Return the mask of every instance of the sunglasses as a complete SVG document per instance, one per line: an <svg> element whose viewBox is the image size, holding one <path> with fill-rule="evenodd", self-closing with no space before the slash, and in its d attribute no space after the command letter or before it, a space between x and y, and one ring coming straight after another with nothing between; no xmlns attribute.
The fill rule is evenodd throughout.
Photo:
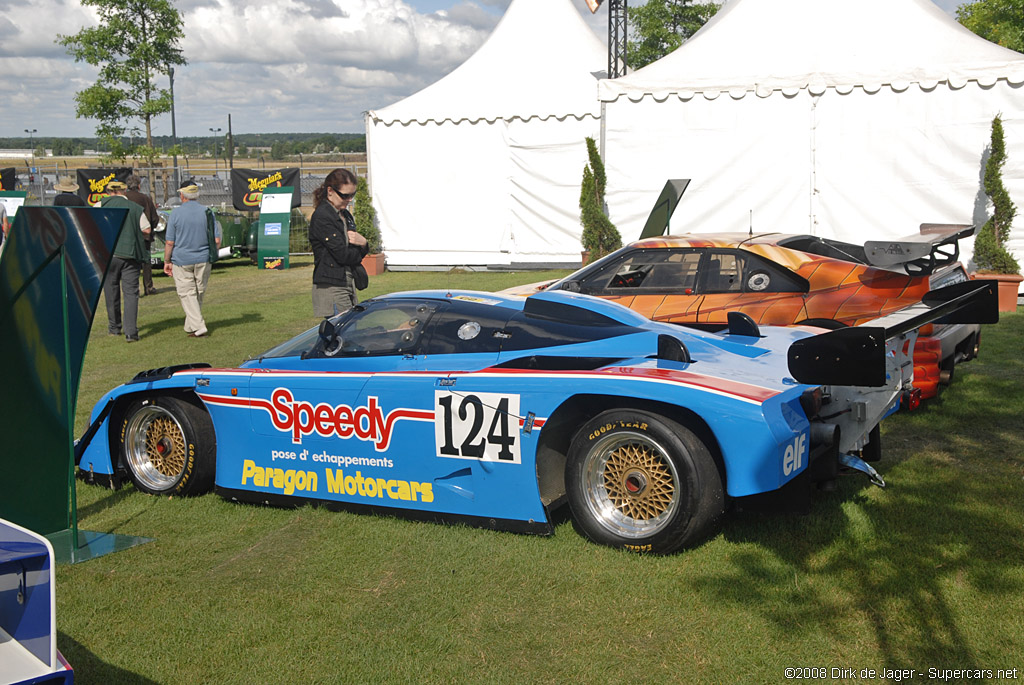
<svg viewBox="0 0 1024 685"><path fill-rule="evenodd" d="M337 188L332 188L337 195L343 200L347 201L351 201L354 197L356 193L344 193L340 192Z"/></svg>

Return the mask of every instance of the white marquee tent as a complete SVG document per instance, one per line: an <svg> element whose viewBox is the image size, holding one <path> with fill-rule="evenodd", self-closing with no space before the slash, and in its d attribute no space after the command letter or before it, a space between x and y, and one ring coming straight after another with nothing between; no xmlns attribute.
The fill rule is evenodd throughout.
<svg viewBox="0 0 1024 685"><path fill-rule="evenodd" d="M579 186L586 161L585 137L600 134L597 80L605 75L607 52L569 0L514 0L489 38L465 63L429 87L389 107L366 113L366 124L372 192L390 269L406 266L551 264L580 263Z"/></svg>
<svg viewBox="0 0 1024 685"><path fill-rule="evenodd" d="M1002 115L1008 156L1003 179L1021 212L1014 225L1010 248L1024 265L1024 55L996 46L966 30L928 0L730 0L700 32L669 56L622 78L600 81L599 98L603 102L610 216L627 240L638 236L653 202L669 177L693 179L672 221L672 232L738 230L808 233L856 242L915 234L922 222L968 223L986 215L986 198L980 194L980 179L994 115Z"/></svg>

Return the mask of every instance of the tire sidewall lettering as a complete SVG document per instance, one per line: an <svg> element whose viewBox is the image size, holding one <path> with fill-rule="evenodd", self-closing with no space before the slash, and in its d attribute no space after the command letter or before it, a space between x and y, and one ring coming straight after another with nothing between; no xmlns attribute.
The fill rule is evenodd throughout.
<svg viewBox="0 0 1024 685"><path fill-rule="evenodd" d="M194 443L187 443L187 451L188 457L183 469L181 477L178 483L174 488L175 492L181 491L188 483L194 470L195 462L195 455L196 451Z"/></svg>
<svg viewBox="0 0 1024 685"><path fill-rule="evenodd" d="M646 434L650 432L648 422L637 420L626 421L622 420L606 423L589 433L587 436L587 441L593 441L600 438L611 430L622 429L629 429L638 431Z"/></svg>

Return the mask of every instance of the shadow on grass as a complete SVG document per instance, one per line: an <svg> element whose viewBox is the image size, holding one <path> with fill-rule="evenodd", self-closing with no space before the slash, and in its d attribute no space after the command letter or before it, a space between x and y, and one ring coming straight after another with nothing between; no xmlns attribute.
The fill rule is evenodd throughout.
<svg viewBox="0 0 1024 685"><path fill-rule="evenodd" d="M265 319L262 314L257 312L248 312L229 319L207 320L207 324L212 334L217 331L222 331L229 328L261 322ZM184 312L178 317L168 318L148 323L140 327L140 335L152 336L168 330L178 328L183 330L184 318Z"/></svg>
<svg viewBox="0 0 1024 685"><path fill-rule="evenodd" d="M58 632L58 648L71 665L75 672L75 682L80 684L91 683L116 683L126 685L156 685L157 682L143 676L109 664L101 660L81 644L63 632ZM130 649L130 645L124 645L125 649Z"/></svg>
<svg viewBox="0 0 1024 685"><path fill-rule="evenodd" d="M79 520L98 514L117 505L123 500L131 495L135 489L123 486L117 489L106 489L106 496L98 500L87 505L78 507L78 516ZM90 485L90 487L100 487L95 485Z"/></svg>
<svg viewBox="0 0 1024 685"><path fill-rule="evenodd" d="M732 513L723 524L724 539L737 545L724 565L694 581L719 601L756 608L784 633L798 639L824 634L838 642L856 638L849 626L867 624L884 663L856 665L898 669L947 664L965 668L987 668L985 647L1007 643L1008 636L994 619L978 633L977 616L964 614L965 597L970 606L1009 607L1020 602L1024 541L1021 512L1024 508L1024 432L1021 427L1024 389L1019 368L972 363L945 394L914 413L895 415L883 424L883 460L876 465L890 486L877 491L858 475L841 479L835 492L816 494L809 515Z"/></svg>

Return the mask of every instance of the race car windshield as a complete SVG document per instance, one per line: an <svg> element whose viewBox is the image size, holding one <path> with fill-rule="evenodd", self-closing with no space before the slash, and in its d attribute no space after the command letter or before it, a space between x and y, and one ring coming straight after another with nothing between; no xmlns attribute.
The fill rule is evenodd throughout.
<svg viewBox="0 0 1024 685"><path fill-rule="evenodd" d="M260 359L302 356L310 352L316 345L319 340L318 331L320 327L316 326L272 348L256 358ZM363 306L357 305L354 309L331 317L332 322L337 325L355 311L362 311Z"/></svg>

